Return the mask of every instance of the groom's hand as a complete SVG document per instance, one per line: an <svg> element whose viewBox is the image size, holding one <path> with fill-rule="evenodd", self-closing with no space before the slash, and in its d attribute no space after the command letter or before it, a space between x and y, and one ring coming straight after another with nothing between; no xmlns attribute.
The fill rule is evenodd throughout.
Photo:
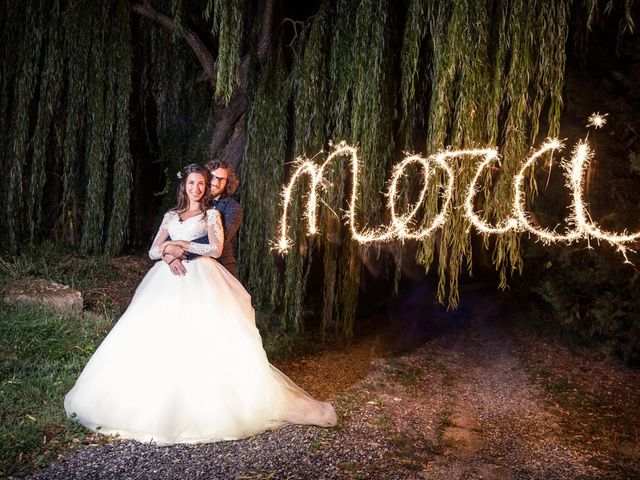
<svg viewBox="0 0 640 480"><path fill-rule="evenodd" d="M175 275L180 276L184 276L187 272L180 259L176 259L170 263L169 264L169 268L171 272Z"/></svg>
<svg viewBox="0 0 640 480"><path fill-rule="evenodd" d="M163 254L169 255L175 258L180 259L186 259L187 257L187 250L178 245L168 245L163 249Z"/></svg>

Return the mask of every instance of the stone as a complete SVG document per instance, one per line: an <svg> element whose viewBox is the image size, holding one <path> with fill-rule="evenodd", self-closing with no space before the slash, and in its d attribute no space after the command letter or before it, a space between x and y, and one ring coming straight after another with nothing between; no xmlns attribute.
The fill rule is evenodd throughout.
<svg viewBox="0 0 640 480"><path fill-rule="evenodd" d="M80 292L62 284L48 280L34 277L21 278L8 285L2 292L1 302L10 305L19 305L40 307L48 309L77 318L82 317L83 309L83 300Z"/></svg>

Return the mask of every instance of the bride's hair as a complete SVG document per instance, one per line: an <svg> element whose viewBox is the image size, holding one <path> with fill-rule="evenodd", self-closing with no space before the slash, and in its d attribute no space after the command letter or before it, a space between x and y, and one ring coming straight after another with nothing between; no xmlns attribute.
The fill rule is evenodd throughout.
<svg viewBox="0 0 640 480"><path fill-rule="evenodd" d="M205 178L205 191L198 203L199 203L201 211L204 215L209 207L210 197L210 181L211 175L208 169L201 165L197 164L191 164L186 166L179 172L178 176L179 180L177 190L177 205L173 210L180 214L185 212L189 207L189 199L186 192L186 183L189 175L193 173L200 174Z"/></svg>

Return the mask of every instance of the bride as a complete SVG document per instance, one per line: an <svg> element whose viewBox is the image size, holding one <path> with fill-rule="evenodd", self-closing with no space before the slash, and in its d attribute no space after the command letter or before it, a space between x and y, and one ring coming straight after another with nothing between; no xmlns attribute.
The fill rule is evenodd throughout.
<svg viewBox="0 0 640 480"><path fill-rule="evenodd" d="M174 276L165 262L158 261L140 283L128 308L91 358L63 402L67 415L89 428L101 433L161 444L208 442L241 438L289 423L331 426L338 422L331 404L315 400L268 362L255 321L250 296L239 282L212 258L222 254L223 230L219 212L207 208L210 172L200 165L189 165L183 169L178 192L178 206L166 213L149 253L152 259L160 259L164 248L170 244L177 244L201 256L185 264L186 276ZM189 241L208 234L210 244L204 245Z"/></svg>

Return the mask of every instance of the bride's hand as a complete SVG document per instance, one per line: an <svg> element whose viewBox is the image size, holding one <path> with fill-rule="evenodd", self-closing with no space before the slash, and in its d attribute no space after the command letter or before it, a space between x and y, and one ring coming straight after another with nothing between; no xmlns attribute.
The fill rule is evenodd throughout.
<svg viewBox="0 0 640 480"><path fill-rule="evenodd" d="M162 260L169 265L175 260L178 258L168 253L164 253L163 255L162 253Z"/></svg>
<svg viewBox="0 0 640 480"><path fill-rule="evenodd" d="M181 260L177 259L173 260L175 261L169 263L169 268L171 272L175 275L179 276L183 276L187 273L186 269L182 264Z"/></svg>

